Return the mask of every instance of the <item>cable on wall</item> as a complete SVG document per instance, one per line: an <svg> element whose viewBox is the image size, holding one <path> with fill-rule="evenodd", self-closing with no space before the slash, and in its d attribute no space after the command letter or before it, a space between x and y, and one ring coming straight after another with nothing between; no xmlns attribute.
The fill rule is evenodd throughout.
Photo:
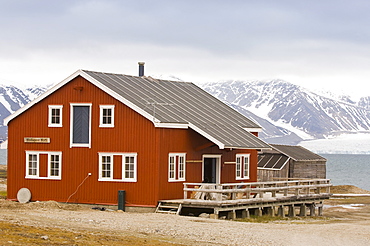
<svg viewBox="0 0 370 246"><path fill-rule="evenodd" d="M78 186L75 191L75 192L70 195L67 200L66 203L68 203L68 202L72 196L76 194L79 189L86 180L91 174L92 173L88 173L86 177L84 179Z"/></svg>

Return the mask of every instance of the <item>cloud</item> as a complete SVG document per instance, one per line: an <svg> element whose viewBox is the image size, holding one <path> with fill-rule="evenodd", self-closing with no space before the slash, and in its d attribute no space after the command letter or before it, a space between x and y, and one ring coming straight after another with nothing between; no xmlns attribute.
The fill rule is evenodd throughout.
<svg viewBox="0 0 370 246"><path fill-rule="evenodd" d="M32 70L36 73L45 73L40 69L47 67L49 71L68 70L67 75L79 68L94 69L101 71L133 71L136 75L136 61L145 60L149 69L153 69L155 74L166 73L173 74L186 80L212 80L234 78L242 79L257 78L295 78L298 83L310 80L332 79L337 81L338 76L350 77L363 82L368 75L366 71L370 64L369 31L370 17L367 13L370 8L370 2L361 0L353 1L336 0L338 1L302 1L284 0L278 1L206 0L172 1L168 0L150 1L117 0L73 1L1 1L0 16L0 31L3 38L0 41L0 64L5 65L0 69L1 77L21 76L8 72L21 69L26 72Z"/></svg>

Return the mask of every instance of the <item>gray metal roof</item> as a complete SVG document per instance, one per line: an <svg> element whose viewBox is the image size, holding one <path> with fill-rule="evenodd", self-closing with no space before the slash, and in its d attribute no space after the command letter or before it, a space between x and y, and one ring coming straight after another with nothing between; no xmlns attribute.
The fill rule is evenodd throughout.
<svg viewBox="0 0 370 246"><path fill-rule="evenodd" d="M294 160L297 161L305 161L303 160L312 161L326 161L326 159L317 154L316 154L305 148L301 146L280 145L273 144L271 144L272 147L278 151L288 156Z"/></svg>
<svg viewBox="0 0 370 246"><path fill-rule="evenodd" d="M269 145L243 128L259 130L261 127L192 83L154 79L150 77L141 77L118 74L105 73L82 70L81 72L86 74L112 91L153 117L153 121L161 123L184 124L190 124L189 127L223 144L223 148L262 149L271 148Z"/></svg>

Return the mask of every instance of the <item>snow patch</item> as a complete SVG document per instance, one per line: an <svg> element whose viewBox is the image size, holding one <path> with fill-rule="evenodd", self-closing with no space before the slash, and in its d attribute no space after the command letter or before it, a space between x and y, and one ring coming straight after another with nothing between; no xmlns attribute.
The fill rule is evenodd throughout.
<svg viewBox="0 0 370 246"><path fill-rule="evenodd" d="M301 143L298 144L314 152L324 154L370 154L370 132L368 133L346 134L339 135L339 136L327 139L312 140L299 142Z"/></svg>

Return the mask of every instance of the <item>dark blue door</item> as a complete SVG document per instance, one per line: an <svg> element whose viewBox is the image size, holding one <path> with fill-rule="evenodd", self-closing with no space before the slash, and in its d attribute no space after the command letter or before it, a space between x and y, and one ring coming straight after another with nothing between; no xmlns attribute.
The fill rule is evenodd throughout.
<svg viewBox="0 0 370 246"><path fill-rule="evenodd" d="M88 106L73 106L73 143L76 144L89 144L90 142L90 112L90 107Z"/></svg>

